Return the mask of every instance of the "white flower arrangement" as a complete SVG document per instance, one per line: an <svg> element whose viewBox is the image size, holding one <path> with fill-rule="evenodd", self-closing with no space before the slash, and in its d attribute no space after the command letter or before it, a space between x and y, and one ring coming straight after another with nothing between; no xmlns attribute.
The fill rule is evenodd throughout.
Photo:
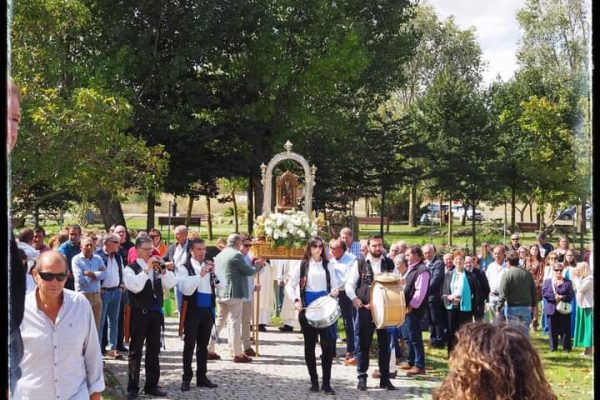
<svg viewBox="0 0 600 400"><path fill-rule="evenodd" d="M303 247L309 238L317 235L317 225L302 211L297 211L289 210L282 213L268 213L257 218L255 229L257 236L264 235L267 241L274 246L295 247Z"/></svg>

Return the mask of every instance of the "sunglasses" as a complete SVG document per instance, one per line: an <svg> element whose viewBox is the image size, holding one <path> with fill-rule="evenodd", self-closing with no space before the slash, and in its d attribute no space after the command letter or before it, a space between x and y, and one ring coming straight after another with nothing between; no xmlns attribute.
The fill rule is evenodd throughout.
<svg viewBox="0 0 600 400"><path fill-rule="evenodd" d="M242 246L246 247L250 247L253 245L250 243L243 243Z"/></svg>
<svg viewBox="0 0 600 400"><path fill-rule="evenodd" d="M321 244L314 244L310 246L313 248L323 248L323 245Z"/></svg>
<svg viewBox="0 0 600 400"><path fill-rule="evenodd" d="M553 271L558 272L562 272L562 269L553 269Z"/></svg>
<svg viewBox="0 0 600 400"><path fill-rule="evenodd" d="M67 273L58 273L42 272L38 272L38 273L42 280L47 281L51 281L55 279L60 282L65 281L67 277Z"/></svg>

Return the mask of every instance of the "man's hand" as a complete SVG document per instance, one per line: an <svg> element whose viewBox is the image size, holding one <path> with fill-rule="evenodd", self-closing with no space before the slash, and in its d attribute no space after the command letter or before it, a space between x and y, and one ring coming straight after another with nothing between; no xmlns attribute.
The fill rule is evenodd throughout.
<svg viewBox="0 0 600 400"><path fill-rule="evenodd" d="M361 300L357 296L352 302L355 308L359 309L363 304Z"/></svg>
<svg viewBox="0 0 600 400"><path fill-rule="evenodd" d="M339 293L339 289L338 288L334 288L333 290L332 288L330 295L334 297L337 297Z"/></svg>
<svg viewBox="0 0 600 400"><path fill-rule="evenodd" d="M295 309L299 311L303 310L302 303L298 298L294 303Z"/></svg>
<svg viewBox="0 0 600 400"><path fill-rule="evenodd" d="M408 305L406 308L406 314L408 314L412 312L413 308L412 306Z"/></svg>
<svg viewBox="0 0 600 400"><path fill-rule="evenodd" d="M87 278L88 277L92 279L92 280L96 280L97 278L94 272L90 271L85 271L84 274Z"/></svg>
<svg viewBox="0 0 600 400"><path fill-rule="evenodd" d="M254 287L254 292L259 292L261 288L261 285L255 284Z"/></svg>
<svg viewBox="0 0 600 400"><path fill-rule="evenodd" d="M284 281L282 280L278 280L278 285L279 287L283 287L284 285Z"/></svg>
<svg viewBox="0 0 600 400"><path fill-rule="evenodd" d="M171 261L169 261L165 263L167 269L172 270L174 270L174 263Z"/></svg>

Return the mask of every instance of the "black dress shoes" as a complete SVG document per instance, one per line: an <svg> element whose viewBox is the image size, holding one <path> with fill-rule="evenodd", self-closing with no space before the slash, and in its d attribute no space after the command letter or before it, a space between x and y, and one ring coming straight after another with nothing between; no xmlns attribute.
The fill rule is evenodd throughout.
<svg viewBox="0 0 600 400"><path fill-rule="evenodd" d="M366 378L359 378L357 386L357 389L362 391L366 391L367 389L367 387Z"/></svg>
<svg viewBox="0 0 600 400"><path fill-rule="evenodd" d="M382 388L388 390L396 390L396 388L389 380L386 382L380 382L380 388Z"/></svg>
<svg viewBox="0 0 600 400"><path fill-rule="evenodd" d="M258 330L261 332L267 332L266 325L264 324L259 324L258 326Z"/></svg>
<svg viewBox="0 0 600 400"><path fill-rule="evenodd" d="M138 393L137 391L135 392L128 392L127 395L127 400L134 400L138 398Z"/></svg>
<svg viewBox="0 0 600 400"><path fill-rule="evenodd" d="M330 385L323 385L322 390L326 395L335 395L335 391L332 389Z"/></svg>
<svg viewBox="0 0 600 400"><path fill-rule="evenodd" d="M318 392L319 390L319 385L318 381L312 381L311 384L310 391L313 392Z"/></svg>
<svg viewBox="0 0 600 400"><path fill-rule="evenodd" d="M144 389L144 393L147 395L153 396L156 397L167 397L168 393L157 388L153 388L155 389Z"/></svg>
<svg viewBox="0 0 600 400"><path fill-rule="evenodd" d="M283 332L289 332L293 331L293 327L289 325L284 325L281 327L279 327L279 330Z"/></svg>
<svg viewBox="0 0 600 400"><path fill-rule="evenodd" d="M181 387L181 391L189 391L190 389L190 382L182 382Z"/></svg>
<svg viewBox="0 0 600 400"><path fill-rule="evenodd" d="M207 378L202 378L204 379L199 379L196 384L196 386L201 387L214 388L218 387L218 385L214 383Z"/></svg>

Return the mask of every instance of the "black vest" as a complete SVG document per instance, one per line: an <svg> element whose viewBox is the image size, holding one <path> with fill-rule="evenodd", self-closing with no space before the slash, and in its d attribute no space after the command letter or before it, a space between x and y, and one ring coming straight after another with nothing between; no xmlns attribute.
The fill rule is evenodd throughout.
<svg viewBox="0 0 600 400"><path fill-rule="evenodd" d="M188 307L193 306L191 307L196 307L196 297L197 293L197 289L192 295L187 296L183 295L184 301L188 301ZM213 308L216 307L216 298L214 280L211 276L210 278L211 288L212 294L212 298L211 302ZM188 258L187 262L183 265L187 270L189 276L195 276L196 273L191 263L191 260Z"/></svg>
<svg viewBox="0 0 600 400"><path fill-rule="evenodd" d="M370 300L370 291L374 276L374 274L369 260L361 259L358 263L359 280L355 289L356 296L361 300L363 304L368 304ZM382 256L381 261L381 272L393 272L395 267L393 262L389 257Z"/></svg>
<svg viewBox="0 0 600 400"><path fill-rule="evenodd" d="M305 297L307 278L308 269L310 264L307 260L302 260L300 268L300 296L303 307L306 307L306 302ZM324 260L322 262L325 271L326 277L326 285L328 294L331 292L330 275L328 268L328 261Z"/></svg>
<svg viewBox="0 0 600 400"><path fill-rule="evenodd" d="M149 279L142 290L138 294L128 290L128 296L132 309L149 309L158 311L163 304L163 292L161 280L162 279L158 278L153 290L152 284ZM137 276L142 270L141 266L136 262L127 266L129 266Z"/></svg>
<svg viewBox="0 0 600 400"><path fill-rule="evenodd" d="M119 251L117 251L114 256L118 266L119 286L123 283L122 272L122 268L123 260ZM108 254L105 253L103 249L100 250L94 253L101 257L104 263L105 267L108 267ZM103 280L102 282L101 280L101 286L102 284Z"/></svg>
<svg viewBox="0 0 600 400"><path fill-rule="evenodd" d="M416 291L415 284L417 276L425 272L431 273L425 264L421 262L414 268L408 272L405 276L405 287L404 291L405 295L405 302L406 306L408 306ZM411 312L417 315L421 315L427 308L427 297L428 293L425 293L424 299L418 309L415 309ZM427 291L429 291L429 285L427 285Z"/></svg>

